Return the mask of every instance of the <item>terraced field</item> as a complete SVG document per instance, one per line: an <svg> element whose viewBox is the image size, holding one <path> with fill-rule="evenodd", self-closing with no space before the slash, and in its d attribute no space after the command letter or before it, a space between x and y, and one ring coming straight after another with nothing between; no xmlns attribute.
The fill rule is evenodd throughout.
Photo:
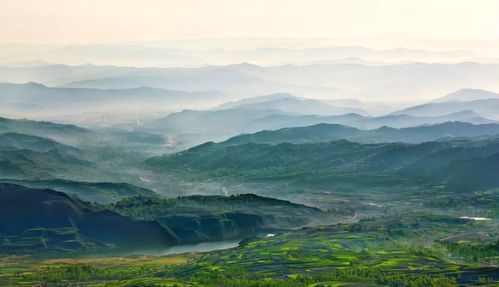
<svg viewBox="0 0 499 287"><path fill-rule="evenodd" d="M364 220L359 223L306 228L273 236L264 234L254 238L243 240L239 247L230 249L199 254L194 253L161 257L150 256L64 259L36 259L25 257L12 257L3 259L0 274L0 286L32 286L40 283L44 286L317 286L354 286L358 287L375 286L493 286L499 278L499 268L484 268L483 264L463 262L440 243L440 239L445 239L451 233L471 233L489 228L490 223L478 223L468 220L444 216L417 214L396 218Z"/></svg>

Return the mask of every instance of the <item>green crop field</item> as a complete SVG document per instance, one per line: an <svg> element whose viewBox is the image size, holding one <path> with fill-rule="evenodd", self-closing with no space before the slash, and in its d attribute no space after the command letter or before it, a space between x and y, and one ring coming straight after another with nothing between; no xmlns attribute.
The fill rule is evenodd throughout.
<svg viewBox="0 0 499 287"><path fill-rule="evenodd" d="M27 257L8 257L2 260L0 280L1 286L32 286L38 284L55 286L75 284L79 286L448 286L469 285L492 286L499 275L499 269L487 268L484 264L467 262L456 248L449 248L439 240L453 233L472 233L487 227L487 223L482 224L441 216L416 214L398 218L365 220L360 223L306 228L300 230L284 232L271 237L259 236L244 240L239 247L226 250L160 257L147 256L51 259L38 259ZM484 252L482 260L494 260L498 255Z"/></svg>

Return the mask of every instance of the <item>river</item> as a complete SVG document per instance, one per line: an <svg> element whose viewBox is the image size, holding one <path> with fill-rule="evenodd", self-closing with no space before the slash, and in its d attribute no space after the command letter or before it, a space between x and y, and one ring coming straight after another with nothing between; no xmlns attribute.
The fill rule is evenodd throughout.
<svg viewBox="0 0 499 287"><path fill-rule="evenodd" d="M42 258L46 259L55 258L77 258L100 257L121 257L145 255L148 256L162 256L197 252L200 253L233 248L237 247L242 239L210 242L206 242L195 244L178 245L159 249L143 249L109 250L98 252L65 252L43 253L34 255L34 258Z"/></svg>

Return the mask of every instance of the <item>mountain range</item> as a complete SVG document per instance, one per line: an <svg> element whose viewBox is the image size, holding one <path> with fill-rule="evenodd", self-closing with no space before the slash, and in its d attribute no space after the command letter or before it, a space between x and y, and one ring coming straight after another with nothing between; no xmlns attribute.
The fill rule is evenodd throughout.
<svg viewBox="0 0 499 287"><path fill-rule="evenodd" d="M102 65L123 65L143 67L157 66L164 67L214 65L237 63L244 60L263 65L273 65L285 63L305 64L303 63L352 62L358 62L351 60L362 58L364 62L378 62L391 63L420 61L424 62L447 61L452 62L469 61L478 57L475 53L467 51L448 51L413 49L409 48L377 49L355 45L339 45L333 40L327 39L317 47L311 46L308 40L244 39L216 39L221 43L214 43L213 39L173 41L165 41L150 43L134 43L114 45L110 44L100 45L72 45L68 46L52 45L44 45L40 47L36 45L14 44L0 46L2 66L11 67L25 67L46 65L50 62L58 62L74 64L94 63ZM268 42L264 43L261 41L270 41L270 47Z"/></svg>
<svg viewBox="0 0 499 287"><path fill-rule="evenodd" d="M420 140L418 144L397 142L387 143L387 138L379 137L379 143L371 144L350 142L344 139L361 131L349 127L324 125L301 128L293 128L239 136L220 143L208 143L174 154L151 158L145 162L145 166L158 172L176 173L191 179L222 180L232 179L238 181L259 182L263 181L271 183L290 181L296 183L318 180L331 188L338 187L346 183L357 186L357 184L378 185L394 184L393 180L397 181L410 179L407 183L422 177L427 179L425 184L442 184L454 191L480 190L499 186L493 171L496 164L499 147L497 140L497 125L482 127L485 131L491 128L493 137L484 136L482 140L478 140L479 127L458 123L449 123L437 126L411 128L406 131L382 128L373 132L387 132L384 136L389 135L399 139L413 140L421 136L442 137L444 130L451 132L454 127L456 132L471 131L470 138L455 137L433 141L428 138ZM473 178L472 184L461 184L464 178ZM374 135L368 133L364 140L372 142ZM352 182L352 177L359 180ZM459 177L466 172L467 176Z"/></svg>
<svg viewBox="0 0 499 287"><path fill-rule="evenodd" d="M66 84L67 87L92 88L131 88L145 86L177 90L200 91L214 90L225 94L240 97L249 97L260 94L270 94L285 91L298 96L305 95L315 98L348 98L352 97L365 101L382 101L385 97L398 98L401 102L436 98L451 91L466 87L478 86L487 89L492 89L496 87L494 79L499 75L499 66L490 64L486 65L472 62L453 64L432 64L420 63L398 64L376 66L356 64L288 65L265 67L252 65L244 63L235 65L217 66L205 68L167 69L152 71L137 70L120 76L81 81Z"/></svg>
<svg viewBox="0 0 499 287"><path fill-rule="evenodd" d="M476 113L477 113L483 117L489 118L493 120L499 120L499 117L497 113L499 106L499 99L491 98L493 99L487 99L468 101L459 101L443 102L429 103L408 108L397 113L411 116L428 117L439 117L447 115L449 113L456 113L465 110L471 110Z"/></svg>
<svg viewBox="0 0 499 287"><path fill-rule="evenodd" d="M271 131L263 131L252 134L241 135L229 139L221 144L224 145L232 145L248 143L268 143L273 144L286 142L291 143L325 142L333 140L344 139L351 141L363 143L378 143L395 142L418 143L455 138L474 138L488 136L499 136L499 124L491 124L475 125L467 123L457 122L447 122L440 124L414 127L398 129L385 127L371 130L362 130L346 126L333 124L320 124L312 126L302 127L287 128Z"/></svg>
<svg viewBox="0 0 499 287"><path fill-rule="evenodd" d="M95 132L75 125L61 124L45 121L37 121L25 119L9 119L0 117L0 133L10 133L30 135L42 138L48 138L66 144L73 145L82 140L83 139L87 139L95 136Z"/></svg>
<svg viewBox="0 0 499 287"><path fill-rule="evenodd" d="M499 94L490 91L479 89L461 89L440 98L434 101L437 102L441 102L460 101L464 101L464 102L481 100L494 99L499 99Z"/></svg>
<svg viewBox="0 0 499 287"><path fill-rule="evenodd" d="M194 68L144 68L84 65L76 66L53 65L37 67L0 67L0 80L16 83L35 82L50 86L60 86L76 88L105 89L134 89L145 87L191 92L201 92L214 91L234 99L238 99L259 95L286 92L299 96L327 99L356 98L365 101L382 101L387 97L396 98L403 102L435 99L446 93L466 87L480 87L484 89L496 89L495 80L499 74L499 66L494 64L484 64L471 62L445 64L415 63L401 63L382 65L376 65L352 63L334 63L299 65L258 66L246 63Z"/></svg>
<svg viewBox="0 0 499 287"><path fill-rule="evenodd" d="M0 101L1 106L0 112L7 114L24 114L28 113L32 116L46 116L50 115L52 117L71 114L70 110L78 110L80 114L95 112L101 112L113 109L123 112L126 111L147 111L172 110L188 103L194 106L198 103L199 105L214 101L219 95L215 92L187 92L166 90L158 88L140 87L125 89L101 89L48 87L41 84L31 82L31 83L22 84L0 83L0 94L3 95Z"/></svg>
<svg viewBox="0 0 499 287"><path fill-rule="evenodd" d="M366 112L358 108L339 106L334 106L328 103L317 100L300 98L291 95L286 93L280 93L269 95L244 99L239 101L229 102L219 106L217 110L233 109L248 110L275 110L284 113L300 115L341 115L350 113L367 114Z"/></svg>
<svg viewBox="0 0 499 287"><path fill-rule="evenodd" d="M440 124L447 122L464 122L474 124L490 124L497 123L497 121L484 117L487 115L492 117L496 116L494 112L483 112L495 109L489 104L496 99L483 100L483 103L475 103L459 102L459 107L451 107L458 102L429 103L421 106L417 106L386 115L377 117L369 116L361 109L354 107L363 105L356 102L348 101L332 102L338 106L332 106L325 101L302 99L286 93L280 93L249 98L238 101L228 102L211 110L185 110L151 121L140 127L158 133L165 133L174 138L178 148L183 148L209 141L220 141L239 134L250 133L265 130L274 130L289 127L304 127L323 123L328 124L339 124L362 129L374 129L383 127L402 128ZM438 109L439 114L413 113L412 109L424 111L433 105L442 105ZM463 98L465 93L471 99L476 98L474 90L464 90L456 92ZM473 108L478 110L485 113L477 113Z"/></svg>

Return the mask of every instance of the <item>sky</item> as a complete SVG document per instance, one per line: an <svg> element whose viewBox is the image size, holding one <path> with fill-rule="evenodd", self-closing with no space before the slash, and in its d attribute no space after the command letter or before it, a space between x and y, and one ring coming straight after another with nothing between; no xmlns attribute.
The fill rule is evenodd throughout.
<svg viewBox="0 0 499 287"><path fill-rule="evenodd" d="M495 0L280 0L43 0L0 0L0 43L57 44L84 44L155 41L203 38L238 38L251 37L274 38L336 38L367 35L400 34L418 35L432 38L499 39L499 1Z"/></svg>

